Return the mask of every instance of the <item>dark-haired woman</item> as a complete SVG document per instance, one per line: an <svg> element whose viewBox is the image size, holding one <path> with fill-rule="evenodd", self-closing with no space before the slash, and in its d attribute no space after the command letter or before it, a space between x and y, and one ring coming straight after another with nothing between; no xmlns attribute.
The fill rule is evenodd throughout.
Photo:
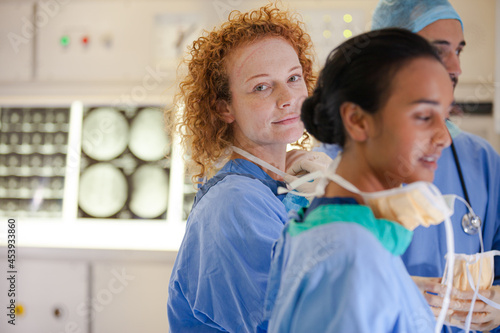
<svg viewBox="0 0 500 333"><path fill-rule="evenodd" d="M441 150L451 144L445 122L453 101L453 88L446 71L432 47L422 38L405 30L391 29L366 33L344 42L331 53L321 73L313 95L303 103L301 116L307 130L321 142L340 144L344 151L326 173L324 194L314 199L309 208L302 210L287 225L275 247L268 286L266 310L270 316L269 332L406 332L433 332L436 322L428 304L408 274L400 257L411 241L412 231L403 220L388 218L387 212L376 212L376 204L366 200L367 196L378 194L385 200L394 200L386 193L399 192L401 185L420 181L431 182ZM413 192L399 197L399 210L409 209L410 218L419 216L408 205Z"/></svg>

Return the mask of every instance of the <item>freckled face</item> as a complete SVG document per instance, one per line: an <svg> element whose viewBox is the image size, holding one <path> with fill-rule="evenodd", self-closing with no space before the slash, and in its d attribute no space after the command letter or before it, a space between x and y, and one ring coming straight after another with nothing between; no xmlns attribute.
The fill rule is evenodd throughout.
<svg viewBox="0 0 500 333"><path fill-rule="evenodd" d="M442 149L450 145L451 141L444 121L448 117L453 99L453 86L443 65L434 59L426 58L417 58L406 65L396 74L391 83L391 94L388 100L381 110L371 118L373 122L373 132L367 145L366 150L372 169L384 188L390 188L398 185L403 182L408 183L421 180L432 182Z"/></svg>
<svg viewBox="0 0 500 333"><path fill-rule="evenodd" d="M228 56L226 67L228 73L231 96L231 102L227 104L223 113L225 121L232 124L235 138L235 144L248 150L256 147L274 149L284 149L288 143L294 142L300 138L303 133L304 127L300 119L300 107L307 94L307 90L303 75L302 68L295 50L286 40L275 37L267 37L239 47Z"/></svg>

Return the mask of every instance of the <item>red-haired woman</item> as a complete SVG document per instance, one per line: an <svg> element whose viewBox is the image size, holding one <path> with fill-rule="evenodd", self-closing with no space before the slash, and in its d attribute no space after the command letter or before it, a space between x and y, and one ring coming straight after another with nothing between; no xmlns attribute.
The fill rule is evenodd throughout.
<svg viewBox="0 0 500 333"><path fill-rule="evenodd" d="M312 72L311 39L304 31L302 23L292 14L271 4L257 10L245 13L233 12L226 23L196 40L192 46L187 60L188 74L180 84L180 90L175 103L183 106L183 113L176 127L192 160L193 181L207 180L199 189L187 222L186 233L175 263L169 286L168 315L171 332L253 332L261 321L272 247L287 220L287 211L290 195L278 195L277 188L285 185L283 178L287 160L286 146L299 140L304 135L304 127L300 119L301 104L313 87L315 78Z"/></svg>

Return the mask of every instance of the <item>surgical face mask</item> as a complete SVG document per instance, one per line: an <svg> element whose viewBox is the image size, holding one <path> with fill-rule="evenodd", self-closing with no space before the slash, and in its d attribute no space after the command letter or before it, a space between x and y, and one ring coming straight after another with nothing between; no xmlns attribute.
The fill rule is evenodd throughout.
<svg viewBox="0 0 500 333"><path fill-rule="evenodd" d="M335 172L340 161L340 156L334 160L325 173L326 178L336 183L351 192L360 195L366 205L370 207L377 218L391 220L399 223L409 230L413 230L420 225L427 227L431 225L439 224L452 215L453 211L448 205L446 201L436 186L431 183L423 182L415 182L403 187L375 192L363 192Z"/></svg>
<svg viewBox="0 0 500 333"><path fill-rule="evenodd" d="M478 298L485 303L497 309L500 309L500 305L479 294L479 290L489 289L492 285L494 278L494 255L500 255L500 251L494 250L493 251L483 252L470 255L462 254L446 255L446 266L453 265L454 267L452 279L454 288L464 291L474 291L474 293L468 315L465 322L465 331L469 333L472 316L476 299ZM445 268L443 279L447 279L450 271Z"/></svg>
<svg viewBox="0 0 500 333"><path fill-rule="evenodd" d="M455 265L453 277L453 287L463 291L474 291L478 286L480 290L489 289L492 285L494 278L494 262L493 257L496 255L500 255L500 251L491 251L469 255L463 254L455 254L454 257ZM450 256L447 256L447 265L450 258ZM444 277L446 279L446 271Z"/></svg>
<svg viewBox="0 0 500 333"><path fill-rule="evenodd" d="M290 191L286 195L282 201L284 205L287 212L293 211L297 211L301 208L306 206L309 204L309 200L304 197L300 195L295 191ZM231 146L232 150L256 164L261 166L271 171L284 178L288 175L277 168L257 157L237 147ZM280 192L277 193L281 194Z"/></svg>
<svg viewBox="0 0 500 333"><path fill-rule="evenodd" d="M330 179L346 189L361 196L365 204L370 207L377 218L381 218L397 222L409 230L413 230L420 225L427 227L431 225L435 225L439 224L453 214L440 192L433 184L424 182L415 182L403 187L375 192L362 192L353 185L341 177L335 174Z"/></svg>

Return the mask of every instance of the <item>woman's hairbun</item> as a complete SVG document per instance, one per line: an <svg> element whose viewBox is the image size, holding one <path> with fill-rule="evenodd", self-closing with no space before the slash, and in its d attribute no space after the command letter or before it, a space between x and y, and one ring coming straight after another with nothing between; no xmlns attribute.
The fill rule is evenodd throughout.
<svg viewBox="0 0 500 333"><path fill-rule="evenodd" d="M344 147L347 137L340 113L340 109L345 102L353 103L369 114L375 114L382 108L391 93L392 81L397 72L412 59L423 57L432 58L440 62L439 56L431 45L423 38L404 29L391 28L363 33L344 42L330 53L317 81L317 85L311 97L305 100L302 106L302 120L307 131L318 140L324 143L334 143Z"/></svg>

